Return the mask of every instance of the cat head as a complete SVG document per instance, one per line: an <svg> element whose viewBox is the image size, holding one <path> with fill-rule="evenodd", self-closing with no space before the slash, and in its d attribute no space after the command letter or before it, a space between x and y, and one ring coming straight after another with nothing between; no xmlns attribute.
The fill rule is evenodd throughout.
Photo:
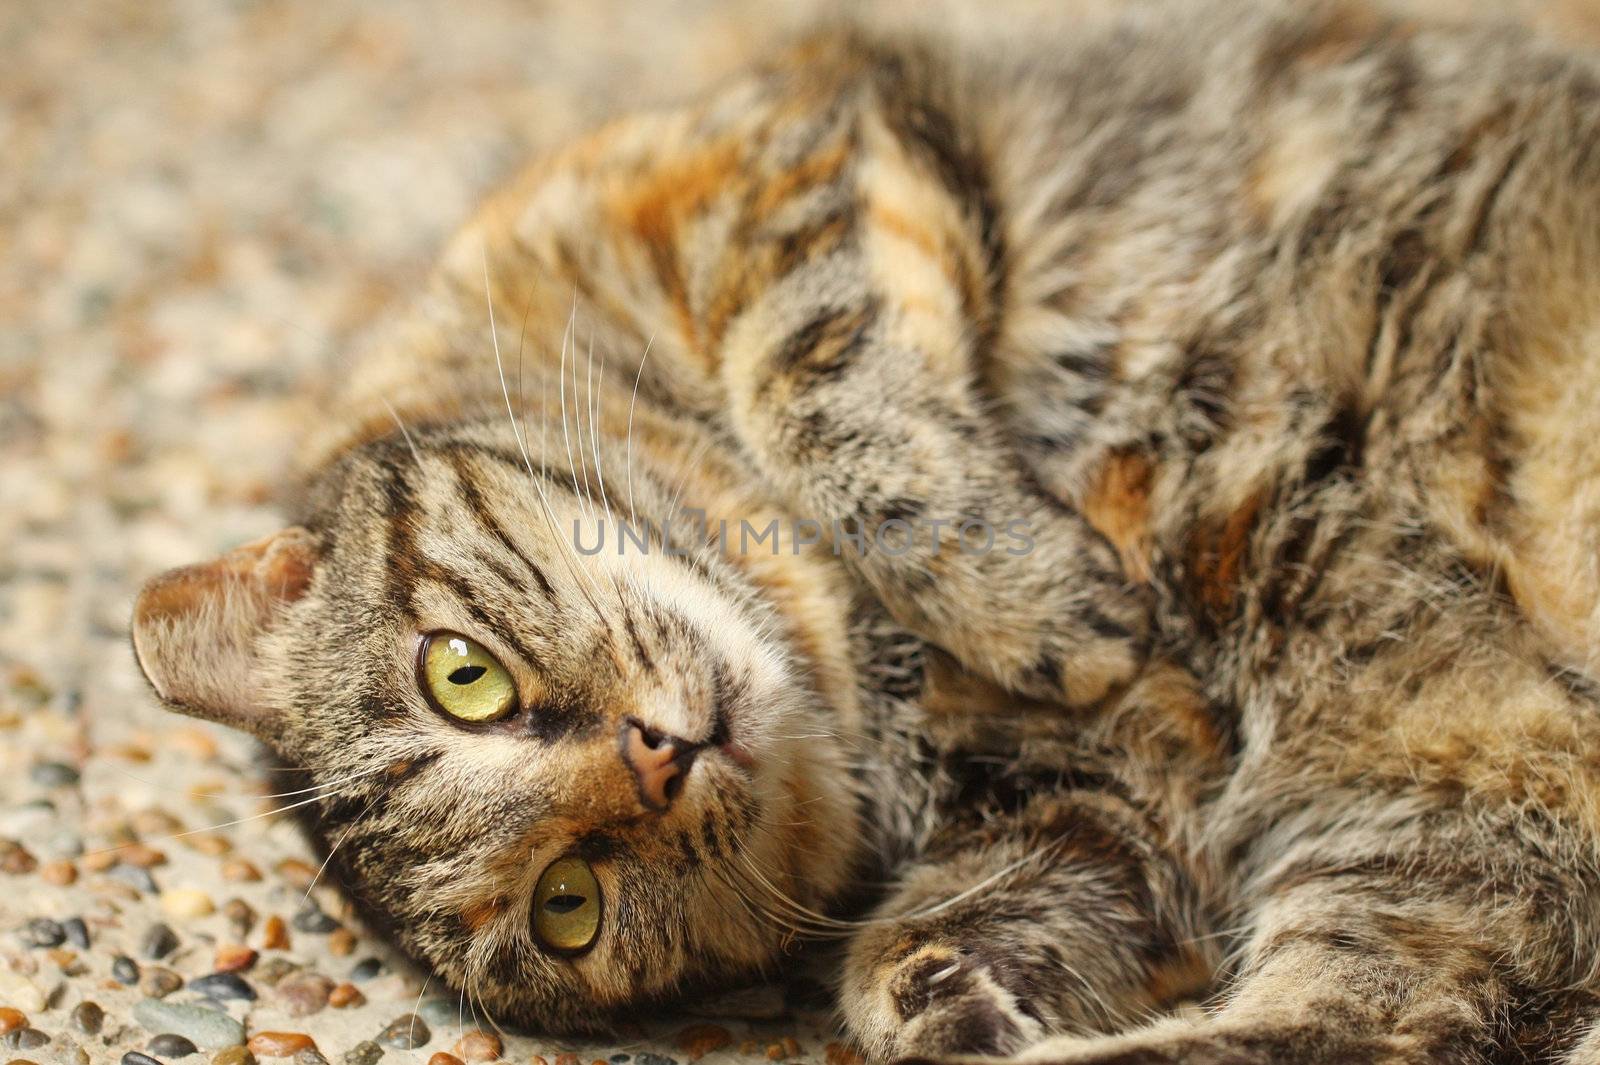
<svg viewBox="0 0 1600 1065"><path fill-rule="evenodd" d="M601 494L554 454L525 456L515 431L485 421L373 441L354 449L318 478L302 523L211 561L154 578L138 597L132 629L138 662L169 707L252 733L316 787L309 809L334 873L370 919L448 983L501 1017L544 1029L590 1028L618 1011L694 986L745 977L773 963L792 936L792 904L816 910L843 887L859 834L844 756L836 739L842 687L828 647L844 628L816 574L778 581L659 526L648 549L591 551ZM665 514L678 486L645 473L633 475L629 503L637 513ZM606 469L612 487L630 475Z"/></svg>

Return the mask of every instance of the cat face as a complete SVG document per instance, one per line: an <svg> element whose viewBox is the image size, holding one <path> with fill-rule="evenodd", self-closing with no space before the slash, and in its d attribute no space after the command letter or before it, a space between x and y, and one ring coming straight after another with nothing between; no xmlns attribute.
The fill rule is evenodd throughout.
<svg viewBox="0 0 1600 1065"><path fill-rule="evenodd" d="M697 984L731 979L770 964L788 937L787 900L815 910L842 887L858 832L831 711L811 664L796 656L791 620L741 567L701 550L681 558L665 550L581 553L573 539L573 520L590 521L602 504L555 454L524 457L514 432L487 422L369 444L350 453L321 482L306 525L151 582L138 601L133 632L141 664L156 690L174 708L250 730L318 787L314 821L334 871L372 920L445 980L498 1015L547 1029L588 1027L612 1012ZM666 485L635 475L633 505L661 514L672 499Z"/></svg>

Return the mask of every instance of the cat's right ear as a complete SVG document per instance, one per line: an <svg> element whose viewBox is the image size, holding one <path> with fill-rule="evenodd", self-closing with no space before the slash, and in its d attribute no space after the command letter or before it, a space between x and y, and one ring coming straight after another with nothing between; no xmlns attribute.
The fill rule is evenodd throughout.
<svg viewBox="0 0 1600 1065"><path fill-rule="evenodd" d="M280 716L266 699L258 666L262 640L282 618L284 608L306 594L319 553L314 536L303 528L292 527L241 547L209 562L171 570L149 581L137 597L132 620L132 640L140 668L160 699L178 711L238 728L270 742L281 733Z"/></svg>

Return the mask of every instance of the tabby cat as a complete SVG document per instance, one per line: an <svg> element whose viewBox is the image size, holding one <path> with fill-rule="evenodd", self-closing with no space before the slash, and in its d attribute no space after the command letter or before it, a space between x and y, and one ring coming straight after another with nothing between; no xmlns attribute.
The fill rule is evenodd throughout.
<svg viewBox="0 0 1600 1065"><path fill-rule="evenodd" d="M499 1016L552 1030L597 1027L626 1010L773 972L802 940L844 940L838 1002L848 1031L875 1057L1005 1055L1062 1063L1600 1061L1600 676L1591 669L1600 621L1600 65L1520 33L1413 24L1356 3L1137 5L1102 26L999 43L853 30L810 37L687 107L627 117L534 166L491 201L448 249L434 284L373 343L309 450L295 525L218 560L156 577L137 601L132 637L153 688L174 709L249 730L321 790L309 810L334 872L369 919L445 981Z"/></svg>

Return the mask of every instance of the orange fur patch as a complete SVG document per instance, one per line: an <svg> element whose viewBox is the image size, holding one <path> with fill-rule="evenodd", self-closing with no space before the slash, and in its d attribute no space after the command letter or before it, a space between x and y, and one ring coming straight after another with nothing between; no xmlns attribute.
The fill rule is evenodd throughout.
<svg viewBox="0 0 1600 1065"><path fill-rule="evenodd" d="M1131 449L1111 453L1101 468L1096 482L1081 502L1080 509L1092 526L1109 540L1117 550L1125 573L1136 582L1147 583L1150 579L1150 496L1154 474L1154 464L1146 454Z"/></svg>

